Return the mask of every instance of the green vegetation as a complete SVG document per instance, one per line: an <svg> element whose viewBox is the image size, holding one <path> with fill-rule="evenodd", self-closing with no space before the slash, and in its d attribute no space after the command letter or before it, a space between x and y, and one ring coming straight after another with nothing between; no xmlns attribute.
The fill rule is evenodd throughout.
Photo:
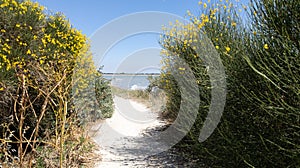
<svg viewBox="0 0 300 168"><path fill-rule="evenodd" d="M107 83L103 82L102 74L96 70L93 63L86 37L77 30L72 27L65 17L61 14L47 14L43 7L36 3L29 1L0 0L0 107L1 123L0 128L1 132L0 137L0 165L12 167L17 165L20 167L30 167L46 165L50 165L41 154L51 154L51 157L55 158L54 162L56 166L65 167L72 165L71 160L79 166L79 162L70 159L75 159L79 156L77 152L83 152L82 147L88 144L81 138L87 138L83 135L73 136L80 128L79 126L87 120L84 116L94 119L100 118L102 111L106 114L112 107L112 99L109 88ZM90 99L90 93L94 93L94 99ZM110 103L104 104L103 100ZM85 108L80 109L80 106Z"/></svg>
<svg viewBox="0 0 300 168"><path fill-rule="evenodd" d="M149 91L145 90L132 90L124 89L112 86L111 85L112 91L112 93L117 96L128 99L132 99L142 103L148 106L150 106L149 99Z"/></svg>
<svg viewBox="0 0 300 168"><path fill-rule="evenodd" d="M91 152L94 146L83 132L85 123L112 116L113 108L112 93L121 97L137 99L149 102L152 87L157 86L163 89L167 100L163 115L173 122L178 115L182 100L192 104L195 100L184 93L188 91L193 94L194 88L180 88L180 83L176 78L181 77L187 86L195 82L199 89L200 103L196 122L186 136L178 145L184 152L193 156L208 167L296 167L300 165L300 52L300 0L252 0L249 8L244 7L248 13L248 23L243 23L239 13L239 7L234 3L222 0L217 4L199 2L201 13L196 16L188 12L191 23L187 24L176 22L169 28L165 28L161 40L164 67L159 78L152 78L150 87L144 91L138 90L132 91L109 87L109 83L94 66L87 38L71 26L62 14L48 14L40 4L29 1L0 0L0 159L0 166L11 167L80 167L85 161L81 154ZM209 66L206 61L216 53L219 54L225 68L227 87L227 100L221 121L212 135L205 142L199 143L198 137L210 107L212 85L208 74L214 67ZM195 81L190 81L189 71L195 76ZM200 55L195 51L200 49ZM189 109L182 109L188 113Z"/></svg>
<svg viewBox="0 0 300 168"><path fill-rule="evenodd" d="M111 86L112 91L113 95L121 97L127 99L131 99L141 103L145 105L150 108L153 108L154 105L161 106L163 106L165 97L162 92L157 93L155 98L153 97L152 88L154 87L158 87L159 85L160 80L159 76L155 76L158 74L155 74L154 77L151 73L150 75L148 74L147 80L148 80L150 84L149 85L146 89L142 90L138 89L139 90L133 90L118 88L120 87Z"/></svg>
<svg viewBox="0 0 300 168"><path fill-rule="evenodd" d="M248 9L248 23L244 25L239 15L239 7L228 1L213 4L205 3L200 1L201 13L195 16L188 12L192 24L187 24L176 22L169 28L165 28L165 33L162 37L160 43L164 49L162 53L164 66L160 78L160 85L166 93L167 99L165 116L169 119L176 120L183 94L173 74L182 74L183 79L189 67L196 79L199 89L200 102L199 111L196 121L189 133L178 146L199 160L200 164L204 163L208 166L215 167L297 167L300 163L300 121L300 57L299 52L300 36L300 15L299 11L300 5L299 1L293 0L289 1L269 0L253 0ZM203 143L198 143L198 136L210 106L211 90L211 85L208 72L212 67L208 67L205 63L206 58L212 56L213 52L205 38L201 38L203 34L209 38L219 55L225 68L227 87L227 97L226 104L221 121L212 135ZM201 55L197 54L195 50L201 48ZM187 67L181 64L181 60L187 63ZM200 41L200 46L192 45Z"/></svg>
<svg viewBox="0 0 300 168"><path fill-rule="evenodd" d="M96 117L97 118L110 118L112 115L114 111L113 101L113 97L112 90L110 85L110 81L106 79L101 75L97 75L99 76L96 78L95 88L96 98L100 108L99 108L101 111L100 116ZM96 116L94 115L89 115L92 116ZM99 71L101 74L100 70Z"/></svg>

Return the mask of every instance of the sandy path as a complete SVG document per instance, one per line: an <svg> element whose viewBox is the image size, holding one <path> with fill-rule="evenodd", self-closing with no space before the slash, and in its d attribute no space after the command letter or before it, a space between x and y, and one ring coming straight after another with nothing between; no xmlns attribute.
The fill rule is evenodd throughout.
<svg viewBox="0 0 300 168"><path fill-rule="evenodd" d="M113 116L109 119L108 119L103 123L94 126L92 129L97 131L93 138L100 147L100 153L102 157L102 161L95 167L100 168L104 168L133 167L151 167L148 162L146 164L145 158L149 152L144 152L140 149L143 149L148 146L151 151L160 147L147 142L147 138L144 138L145 134L142 133L147 129L165 125L163 122L158 120L157 117L158 114L152 112L147 108L143 105L136 102L118 97L114 97L115 106L115 110ZM153 167L160 167L162 166L157 165L153 165Z"/></svg>

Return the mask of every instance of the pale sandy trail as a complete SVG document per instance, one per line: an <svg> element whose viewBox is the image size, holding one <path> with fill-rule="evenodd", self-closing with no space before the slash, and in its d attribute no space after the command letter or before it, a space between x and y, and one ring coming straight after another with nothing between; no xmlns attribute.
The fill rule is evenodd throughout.
<svg viewBox="0 0 300 168"><path fill-rule="evenodd" d="M96 125L91 129L98 130L93 138L96 143L100 146L100 153L102 157L102 161L96 165L96 168L104 168L133 167L146 167L145 158L149 152L140 150L138 150L144 148L145 146L152 150L154 150L160 147L158 143L158 146L151 144L151 142L147 142L147 138L144 138L142 133L147 129L162 126L166 124L158 119L158 114L152 112L142 104L129 100L118 97L114 97L115 106L115 110L113 116L109 119L108 119L103 123Z"/></svg>

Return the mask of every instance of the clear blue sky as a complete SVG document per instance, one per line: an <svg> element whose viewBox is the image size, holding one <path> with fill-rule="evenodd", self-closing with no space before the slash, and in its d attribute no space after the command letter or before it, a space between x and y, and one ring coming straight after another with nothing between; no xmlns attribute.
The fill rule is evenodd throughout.
<svg viewBox="0 0 300 168"><path fill-rule="evenodd" d="M38 2L52 12L62 12L70 21L74 27L80 30L89 37L92 37L98 29L109 23L113 20L119 17L137 12L154 11L165 12L183 17L185 17L188 9L193 13L198 13L199 11L198 0L32 0ZM118 71L122 72L126 72L149 71L158 71L159 67L159 51L160 47L158 43L158 33L145 33L138 35L132 36L122 40L112 47L101 60L102 61L97 60L96 65L104 65L103 72L114 72ZM136 58L130 65L126 63L127 67L122 65L125 60L130 57ZM146 62L149 64L144 64L145 68L137 67L135 65L143 65L142 62ZM92 45L92 50L95 55L97 55L97 50L93 51L93 46ZM115 31L122 28L124 26L119 26ZM116 33L112 29L111 34ZM140 60L139 58L138 54L140 54ZM98 48L95 45L94 48ZM149 52L143 52L143 50ZM152 70L156 68L156 70Z"/></svg>
<svg viewBox="0 0 300 168"><path fill-rule="evenodd" d="M37 0L41 5L45 6L49 10L56 12L60 12L64 13L74 26L79 29L88 36L89 36L106 23L118 17L128 14L137 12L148 11L155 11L168 12L183 16L185 15L187 10L198 11L198 1L194 0Z"/></svg>

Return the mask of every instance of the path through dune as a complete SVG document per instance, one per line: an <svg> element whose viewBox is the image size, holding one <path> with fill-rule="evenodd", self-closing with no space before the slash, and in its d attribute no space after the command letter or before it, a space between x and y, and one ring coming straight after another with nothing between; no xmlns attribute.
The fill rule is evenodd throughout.
<svg viewBox="0 0 300 168"><path fill-rule="evenodd" d="M163 126L166 124L158 119L158 114L151 112L149 108L147 108L143 105L132 100L125 99L120 97L114 97L115 106L115 110L113 116L98 125L93 126L93 128L91 129L98 130L93 138L100 147L100 153L102 157L102 161L96 166L97 168L128 167L151 167L151 163L150 163L144 159L147 157L148 152L143 153L139 148L151 145L151 143L147 142L147 138L143 138L145 135L145 130L157 127ZM152 165L153 167L160 166L155 163L157 165Z"/></svg>

